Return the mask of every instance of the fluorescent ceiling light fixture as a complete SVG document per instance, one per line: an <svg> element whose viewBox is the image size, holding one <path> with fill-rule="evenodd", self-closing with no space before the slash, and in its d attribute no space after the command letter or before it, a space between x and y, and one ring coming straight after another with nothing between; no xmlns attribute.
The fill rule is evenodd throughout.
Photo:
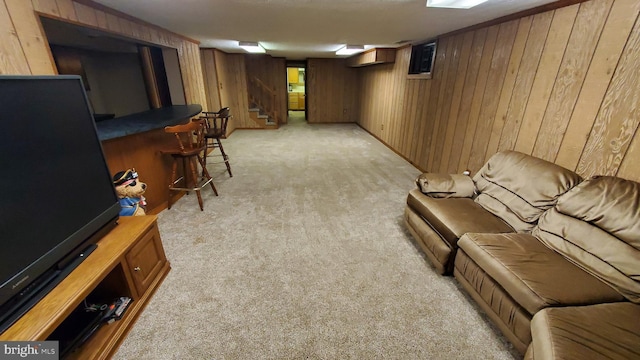
<svg viewBox="0 0 640 360"><path fill-rule="evenodd" d="M468 9L478 5L489 0L427 0L426 6L429 7L451 8L464 9Z"/></svg>
<svg viewBox="0 0 640 360"><path fill-rule="evenodd" d="M345 45L345 46L336 51L336 55L352 55L356 53L364 51L364 46L362 45Z"/></svg>
<svg viewBox="0 0 640 360"><path fill-rule="evenodd" d="M239 46L249 53L264 53L266 52L264 48L257 42L256 42L239 41Z"/></svg>

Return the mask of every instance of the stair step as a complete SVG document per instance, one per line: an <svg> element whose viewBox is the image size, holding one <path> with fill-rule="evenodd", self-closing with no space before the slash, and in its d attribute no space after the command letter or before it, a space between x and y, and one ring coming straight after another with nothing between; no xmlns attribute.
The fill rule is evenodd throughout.
<svg viewBox="0 0 640 360"><path fill-rule="evenodd" d="M259 105L254 102L250 102L249 107L250 116L256 121L264 128L273 128L277 129L278 125L276 121L272 118L264 111L263 111Z"/></svg>

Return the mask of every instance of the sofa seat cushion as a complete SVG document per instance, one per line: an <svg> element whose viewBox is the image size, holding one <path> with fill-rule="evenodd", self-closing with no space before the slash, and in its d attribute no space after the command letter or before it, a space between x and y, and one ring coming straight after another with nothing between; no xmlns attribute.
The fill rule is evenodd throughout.
<svg viewBox="0 0 640 360"><path fill-rule="evenodd" d="M448 198L444 199L436 198L432 198L420 192L419 188L410 191L407 200L408 206L425 219L434 230L455 249L457 241L461 236L468 232L483 233L498 233L513 232L512 228L499 218L488 212L470 198Z"/></svg>
<svg viewBox="0 0 640 360"><path fill-rule="evenodd" d="M534 316L531 323L532 339L531 351L534 359L594 359L598 358L615 359L640 359L640 305L625 302L621 303L604 304L578 307L550 308L542 310Z"/></svg>
<svg viewBox="0 0 640 360"><path fill-rule="evenodd" d="M473 234L467 233L458 242L458 246L480 267L492 278L519 304L532 315L544 308L552 306L588 305L600 303L624 301L624 297L603 282L566 260L562 256L548 248L532 235L524 234Z"/></svg>

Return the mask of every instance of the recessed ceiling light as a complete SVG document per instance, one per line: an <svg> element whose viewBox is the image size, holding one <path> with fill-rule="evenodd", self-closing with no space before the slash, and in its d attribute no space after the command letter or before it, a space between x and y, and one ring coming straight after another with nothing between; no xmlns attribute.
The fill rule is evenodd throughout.
<svg viewBox="0 0 640 360"><path fill-rule="evenodd" d="M451 8L464 9L468 9L478 5L489 0L427 0L426 6L429 7Z"/></svg>
<svg viewBox="0 0 640 360"><path fill-rule="evenodd" d="M264 48L257 42L239 41L239 46L249 53L264 53L266 52Z"/></svg>
<svg viewBox="0 0 640 360"><path fill-rule="evenodd" d="M345 46L336 51L336 55L352 55L356 53L361 52L365 49L363 45L345 45Z"/></svg>

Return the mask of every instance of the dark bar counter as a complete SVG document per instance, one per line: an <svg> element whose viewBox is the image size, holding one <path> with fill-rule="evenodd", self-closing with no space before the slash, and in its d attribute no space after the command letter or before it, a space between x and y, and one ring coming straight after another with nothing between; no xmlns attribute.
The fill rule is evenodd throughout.
<svg viewBox="0 0 640 360"><path fill-rule="evenodd" d="M172 164L170 157L163 154L163 150L177 146L175 136L164 132L164 127L185 123L202 111L201 105L194 104L168 107L96 122L97 131L101 141L107 163L112 176L118 172L133 168L139 173L140 181L146 183L147 187L144 195L147 201L147 214L156 214L166 208L169 194L168 188L171 176ZM173 202L182 194L174 192Z"/></svg>
<svg viewBox="0 0 640 360"><path fill-rule="evenodd" d="M200 104L192 104L190 105L179 105L146 111L116 118L96 122L98 136L101 141L113 139L163 128L169 126L187 122L192 117L198 114L203 110Z"/></svg>

